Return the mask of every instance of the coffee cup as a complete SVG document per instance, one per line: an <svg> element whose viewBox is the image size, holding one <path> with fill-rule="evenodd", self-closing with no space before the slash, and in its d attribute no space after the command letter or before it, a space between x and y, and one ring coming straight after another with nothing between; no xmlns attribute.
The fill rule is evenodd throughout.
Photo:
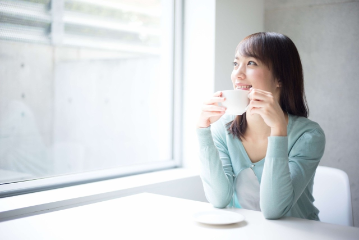
<svg viewBox="0 0 359 240"><path fill-rule="evenodd" d="M247 107L249 103L249 99L248 97L249 91L245 90L238 89L234 90L228 90L222 91L222 97L226 98L226 99L222 104L223 106L227 108L226 113L226 114L235 115L242 115L245 111L246 113L246 107Z"/></svg>

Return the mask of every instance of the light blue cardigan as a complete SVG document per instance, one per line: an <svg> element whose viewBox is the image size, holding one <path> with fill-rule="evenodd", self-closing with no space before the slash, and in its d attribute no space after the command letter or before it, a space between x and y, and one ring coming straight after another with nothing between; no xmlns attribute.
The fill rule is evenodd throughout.
<svg viewBox="0 0 359 240"><path fill-rule="evenodd" d="M207 200L215 207L222 208L232 205L240 207L233 189L233 183L238 173L244 169L251 167L257 177L260 184L260 208L266 219L275 219L285 216L289 216L315 220L319 220L318 216L319 210L313 205L314 199L312 195L313 187L313 181L316 169L323 155L325 146L325 134L318 124L306 118L288 114L287 137L274 136L268 137L268 144L265 158L255 163L251 162L241 141L229 133L225 124L233 120L235 116L225 115L219 120L207 128L196 128L200 148L201 176Z"/></svg>

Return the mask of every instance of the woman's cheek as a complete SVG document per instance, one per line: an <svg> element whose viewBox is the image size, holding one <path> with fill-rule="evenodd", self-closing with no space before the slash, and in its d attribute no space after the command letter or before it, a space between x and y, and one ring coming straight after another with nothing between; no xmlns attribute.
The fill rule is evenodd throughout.
<svg viewBox="0 0 359 240"><path fill-rule="evenodd" d="M252 80L253 79L255 81L260 80L265 78L265 76L264 72L257 69L248 69L247 72L247 76L250 76Z"/></svg>
<svg viewBox="0 0 359 240"><path fill-rule="evenodd" d="M247 71L247 76L249 80L250 78L251 84L254 88L256 88L261 89L266 91L270 91L270 86L267 85L271 82L266 80L267 78L266 74L264 72L257 69L250 69L248 70Z"/></svg>
<svg viewBox="0 0 359 240"><path fill-rule="evenodd" d="M252 86L261 85L261 79L263 79L263 75L257 71L253 70L254 69L251 69L247 70L247 76L250 81Z"/></svg>

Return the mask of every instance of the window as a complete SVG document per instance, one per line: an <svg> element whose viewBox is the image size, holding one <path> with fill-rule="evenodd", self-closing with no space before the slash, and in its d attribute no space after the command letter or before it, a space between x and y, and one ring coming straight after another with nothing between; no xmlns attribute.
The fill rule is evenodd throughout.
<svg viewBox="0 0 359 240"><path fill-rule="evenodd" d="M166 0L0 0L0 197L26 192L110 178L137 173L180 166L180 93L181 1Z"/></svg>

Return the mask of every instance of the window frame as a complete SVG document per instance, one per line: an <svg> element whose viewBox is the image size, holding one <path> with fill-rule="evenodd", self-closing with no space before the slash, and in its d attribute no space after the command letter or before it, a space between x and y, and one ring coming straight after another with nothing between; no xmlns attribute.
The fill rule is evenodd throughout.
<svg viewBox="0 0 359 240"><path fill-rule="evenodd" d="M182 165L182 91L183 85L182 81L183 57L183 0L173 0L173 22L172 53L172 59L173 59L171 72L172 80L173 111L172 112L172 159L165 161L159 161L136 165L100 170L57 176L42 178L38 179L21 181L17 182L0 184L0 198L41 191L83 184L100 181L118 178L133 175L181 167Z"/></svg>

